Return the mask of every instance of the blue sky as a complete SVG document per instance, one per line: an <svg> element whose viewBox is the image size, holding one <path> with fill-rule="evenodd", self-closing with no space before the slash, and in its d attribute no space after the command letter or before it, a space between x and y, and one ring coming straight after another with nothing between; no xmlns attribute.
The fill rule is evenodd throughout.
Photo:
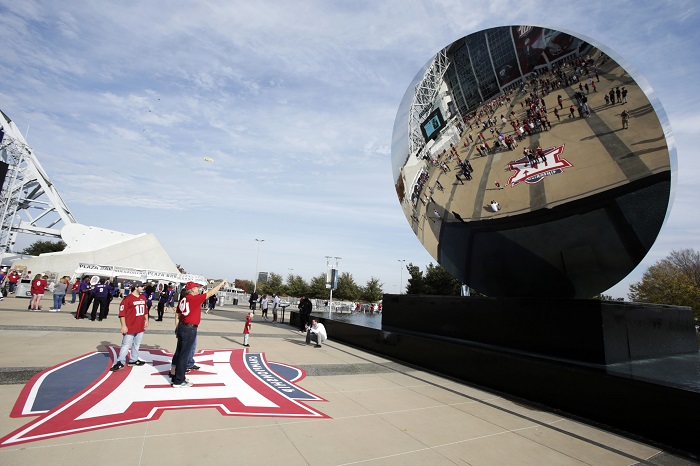
<svg viewBox="0 0 700 466"><path fill-rule="evenodd" d="M411 231L393 191L390 150L393 126L399 104L414 75L439 49L467 34L490 27L514 24L534 24L581 33L613 50L650 83L669 118L677 147L679 169L674 207L657 242L639 267L608 293L622 297L648 266L677 248L698 248L700 223L695 207L700 173L696 142L700 132L700 101L695 85L700 71L700 11L696 0L588 2L514 1L269 1L264 3L233 1L65 2L0 0L0 26L4 43L0 50L0 108L17 123L79 223L132 233L153 232L171 256L189 272L230 279L254 277L260 238L259 269L286 275L291 271L308 279L325 271L326 256L340 256L340 272L350 272L361 285L374 276L384 284L384 292L397 293L402 279L400 258L424 268L432 259Z"/></svg>

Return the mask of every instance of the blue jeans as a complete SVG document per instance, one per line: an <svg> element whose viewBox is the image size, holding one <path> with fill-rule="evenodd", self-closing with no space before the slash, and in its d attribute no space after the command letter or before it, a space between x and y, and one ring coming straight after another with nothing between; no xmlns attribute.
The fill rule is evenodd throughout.
<svg viewBox="0 0 700 466"><path fill-rule="evenodd" d="M131 348L130 361L137 361L139 358L139 350L141 341L143 336L143 331L135 334L129 334L123 335L122 343L117 361L123 363L121 364L126 364L126 356L129 351L130 346Z"/></svg>
<svg viewBox="0 0 700 466"><path fill-rule="evenodd" d="M195 337L194 342L190 351L188 355L187 368L191 368L195 364L194 355L195 351L196 353L197 343L197 338L195 334Z"/></svg>
<svg viewBox="0 0 700 466"><path fill-rule="evenodd" d="M184 383L188 360L195 343L197 335L197 327L191 326L182 323L178 325L176 332L177 340L177 347L173 359L173 363L176 367L175 375L172 381L173 384L176 385Z"/></svg>
<svg viewBox="0 0 700 466"><path fill-rule="evenodd" d="M63 297L64 299L65 294L54 294L53 296L54 306L53 304L53 309L60 310L62 303Z"/></svg>
<svg viewBox="0 0 700 466"><path fill-rule="evenodd" d="M72 297L71 304L76 302L76 296L77 292L73 290L70 292L72 293Z"/></svg>

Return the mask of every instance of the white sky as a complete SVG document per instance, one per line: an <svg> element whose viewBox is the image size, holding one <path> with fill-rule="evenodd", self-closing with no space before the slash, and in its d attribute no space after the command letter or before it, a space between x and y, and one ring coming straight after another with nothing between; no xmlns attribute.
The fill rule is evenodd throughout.
<svg viewBox="0 0 700 466"><path fill-rule="evenodd" d="M174 260L189 272L213 277L253 279L260 238L259 269L286 275L291 271L308 279L325 271L326 256L340 256L340 272L350 272L361 286L371 277L379 278L386 293L397 293L407 274L398 259L424 267L433 261L409 228L393 190L390 154L393 124L401 98L418 70L441 48L463 36L485 28L514 24L534 24L581 33L612 49L648 81L669 116L677 146L679 171L674 207L665 228L640 267L607 293L622 297L650 264L677 248L699 248L698 182L700 167L695 140L700 133L700 99L696 84L700 69L700 11L696 0L660 0L561 2L527 0L455 1L268 1L263 3L226 0L124 2L0 0L0 76L0 108L18 125L79 223L132 233L153 232Z"/></svg>

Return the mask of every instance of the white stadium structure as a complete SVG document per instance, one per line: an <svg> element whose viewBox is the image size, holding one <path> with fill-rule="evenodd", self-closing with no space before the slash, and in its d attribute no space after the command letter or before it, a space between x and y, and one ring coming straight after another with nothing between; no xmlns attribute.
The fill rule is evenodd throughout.
<svg viewBox="0 0 700 466"><path fill-rule="evenodd" d="M167 277L170 281L179 281L193 277L180 275L176 265L152 233L130 234L79 224L73 216L17 127L4 113L0 112L0 180L2 187L0 194L0 257L3 266L24 267L33 273L47 273L55 276L74 275L81 265L91 264L98 265L104 270L114 267L128 268L145 272L149 279L155 276ZM32 256L20 256L12 251L19 233L63 240L67 246L63 251Z"/></svg>

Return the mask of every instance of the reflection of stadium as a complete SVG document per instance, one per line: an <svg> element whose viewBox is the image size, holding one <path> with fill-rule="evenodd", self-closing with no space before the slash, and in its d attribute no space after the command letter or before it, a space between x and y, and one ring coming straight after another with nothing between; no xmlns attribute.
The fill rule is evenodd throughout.
<svg viewBox="0 0 700 466"><path fill-rule="evenodd" d="M534 27L508 27L486 30L454 42L435 57L416 86L408 119L408 154L391 154L406 161L395 174L397 192L411 227L432 256L451 273L478 290L493 296L517 296L538 295L589 297L612 286L633 269L651 247L666 214L670 192L670 160L663 129L645 93L621 66L591 45L566 34ZM445 127L427 139L421 127L436 108L445 116ZM603 97L612 89L623 87L628 93L627 103L607 104ZM459 161L470 161L472 179L455 177L460 172ZM523 274L536 273L548 286L535 289ZM622 130L621 112L625 109L633 116L628 130ZM543 157L532 161L523 155L523 148L536 152L540 146ZM501 208L495 212L490 207L494 199ZM513 137L510 148L503 143Z"/></svg>
<svg viewBox="0 0 700 466"><path fill-rule="evenodd" d="M411 197L414 205L417 200L416 187L423 167L431 163L435 166L436 155L448 149L450 144L456 145L462 128L462 115L469 115L490 99L524 85L530 77L551 70L559 64L589 49L590 45L568 34L539 27L525 26L495 28L479 32L458 40L438 53L415 88L408 124L409 144L407 158L397 183L397 192L401 201ZM437 113L442 121L443 115L447 115L448 125L443 122L439 125L432 124Z"/></svg>
<svg viewBox="0 0 700 466"><path fill-rule="evenodd" d="M455 42L448 47L447 56L452 65L446 70L445 79L458 107L462 114L467 114L488 100L500 94L517 88L534 75L544 72L550 71L562 61L585 53L590 45L568 34L540 27L524 26L513 26L496 28L478 32Z"/></svg>

